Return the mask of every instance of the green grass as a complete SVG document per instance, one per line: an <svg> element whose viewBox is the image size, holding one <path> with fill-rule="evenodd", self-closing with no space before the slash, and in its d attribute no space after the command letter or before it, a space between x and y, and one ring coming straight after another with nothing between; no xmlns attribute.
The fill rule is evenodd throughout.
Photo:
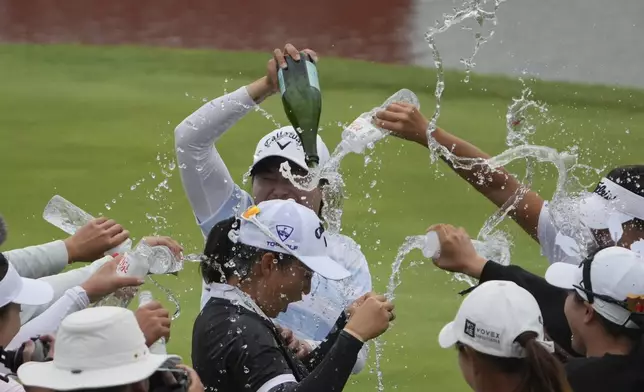
<svg viewBox="0 0 644 392"><path fill-rule="evenodd" d="M203 102L243 85L261 75L267 58L266 54L117 47L40 46L0 45L0 136L1 177L0 210L9 222L10 236L4 250L61 238L61 233L41 219L42 209L52 195L59 193L94 214L104 213L124 223L137 238L152 233L156 226L145 214L165 216L169 225L159 233L175 236L190 252L200 250L204 241L196 226L175 169L169 182L171 191L152 192L163 177L159 162L166 165L173 156L173 127ZM349 197L345 204L343 230L360 243L370 263L376 290L384 290L397 249L406 236L421 233L432 223L446 222L466 227L474 235L494 208L441 164L430 164L426 149L392 139L378 145L366 166L363 157L351 156L342 164ZM404 269L403 282L397 292L398 319L387 335L382 368L386 390L418 391L422 390L467 391L460 376L454 352L440 350L435 340L441 326L452 318L460 301L457 292L464 287L428 263ZM639 162L644 122L644 92L603 87L535 82L528 83L537 98L548 103L551 121L539 120L533 142L563 149L573 144L579 146L582 162L598 167ZM339 141L339 122L349 122L360 113L378 105L399 88L407 87L418 93L425 114L433 114L434 70L324 58L319 67L324 96L323 135L330 147ZM504 113L513 96L520 96L521 82L504 78L475 76L469 84L462 83L463 74L449 73L439 124L495 155L505 149ZM218 147L235 178L239 179L249 166L256 140L275 126L258 112L251 113L224 136ZM192 322L199 307L200 279L192 267L179 276L162 280L181 297L183 313L174 325L169 349L189 359ZM538 247L511 222L506 227L514 236L513 261L536 271L543 271L546 261L539 256ZM549 197L554 183L554 169L541 163L533 185ZM375 390L375 373L367 371L351 380L351 391ZM287 124L279 99L273 98L262 105L280 124ZM422 261L419 253L413 253L408 260ZM133 191L129 188L142 178L146 180ZM522 173L520 164L510 166L513 172Z"/></svg>

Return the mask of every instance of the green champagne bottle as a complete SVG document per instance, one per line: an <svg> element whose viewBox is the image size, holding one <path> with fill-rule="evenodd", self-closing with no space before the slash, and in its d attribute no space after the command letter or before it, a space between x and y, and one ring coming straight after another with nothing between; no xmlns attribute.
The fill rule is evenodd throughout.
<svg viewBox="0 0 644 392"><path fill-rule="evenodd" d="M317 70L313 60L308 54L300 52L300 61L295 61L291 56L286 56L287 68L278 70L278 80L285 112L291 124L297 132L305 153L307 165L312 168L319 164L319 159L317 151L317 138L322 102Z"/></svg>

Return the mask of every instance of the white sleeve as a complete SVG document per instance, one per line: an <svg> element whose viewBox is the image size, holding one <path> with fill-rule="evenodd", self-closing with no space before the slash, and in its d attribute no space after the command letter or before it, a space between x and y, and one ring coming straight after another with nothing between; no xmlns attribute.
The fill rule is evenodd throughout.
<svg viewBox="0 0 644 392"><path fill-rule="evenodd" d="M547 201L545 201L540 213L537 230L537 234L541 250L541 254L546 257L551 264L558 262L563 262L578 265L581 261L578 257L572 256L566 253L557 242L558 236L558 231L552 220L549 210Z"/></svg>
<svg viewBox="0 0 644 392"><path fill-rule="evenodd" d="M231 197L235 188L235 184L230 174L214 144L224 133L251 110L256 106L247 91L245 86L233 92L208 102L181 122L175 129L175 145L177 153L177 159L184 188L197 220L201 223L216 214L219 210Z"/></svg>
<svg viewBox="0 0 644 392"><path fill-rule="evenodd" d="M57 274L63 270L68 264L69 258L66 246L62 240L58 240L49 243L3 252L3 254L16 270L21 277L36 279Z"/></svg>
<svg viewBox="0 0 644 392"><path fill-rule="evenodd" d="M41 314L60 298L69 290L84 283L103 265L114 258L110 256L105 256L87 266L70 270L56 275L46 277L39 279L50 284L54 291L52 301L47 304L36 306L32 306L22 305L20 316L22 326Z"/></svg>
<svg viewBox="0 0 644 392"><path fill-rule="evenodd" d="M66 291L64 296L63 296L39 316L22 326L18 333L9 344L6 349L11 350L19 348L21 344L33 337L41 335L51 334L55 334L63 319L70 314L88 307L90 302L85 290L80 287L75 287Z"/></svg>

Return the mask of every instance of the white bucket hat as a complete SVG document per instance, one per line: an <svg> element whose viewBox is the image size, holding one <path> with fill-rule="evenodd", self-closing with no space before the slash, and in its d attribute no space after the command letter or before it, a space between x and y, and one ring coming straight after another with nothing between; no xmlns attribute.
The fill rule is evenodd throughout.
<svg viewBox="0 0 644 392"><path fill-rule="evenodd" d="M241 215L241 224L236 239L243 244L270 251L274 251L294 256L314 272L329 280L340 280L350 276L350 272L327 255L327 241L323 226L319 218L312 210L290 199L288 200L273 200L265 201L251 207Z"/></svg>
<svg viewBox="0 0 644 392"><path fill-rule="evenodd" d="M55 354L52 362L27 362L20 367L17 373L21 383L27 386L46 388L57 391L68 391L80 389L95 389L132 384L147 379L166 363L178 363L181 359L176 356L151 354L145 343L145 338L132 311L123 308L106 306L85 309L67 316L62 322L56 337Z"/></svg>
<svg viewBox="0 0 644 392"><path fill-rule="evenodd" d="M487 281L475 288L463 301L454 320L446 325L440 332L438 340L441 348L449 348L459 342L468 346L479 352L497 357L512 358L522 358L526 356L525 349L515 340L522 334L526 332L534 332L537 336L536 340L544 345L548 351L553 352L555 347L550 343L545 341L545 336L542 316L537 301L530 293L513 282L507 281Z"/></svg>
<svg viewBox="0 0 644 392"><path fill-rule="evenodd" d="M300 167L308 170L305 153L300 139L295 129L291 126L287 126L275 130L263 137L257 144L253 159L253 169L260 161L270 157L281 157L291 161ZM317 139L317 150L320 166L324 165L330 158L330 153L322 139L318 134Z"/></svg>

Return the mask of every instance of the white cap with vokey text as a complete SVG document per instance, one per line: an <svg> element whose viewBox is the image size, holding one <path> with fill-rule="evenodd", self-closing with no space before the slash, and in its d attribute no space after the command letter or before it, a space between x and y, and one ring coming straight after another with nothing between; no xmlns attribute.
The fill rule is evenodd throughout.
<svg viewBox="0 0 644 392"><path fill-rule="evenodd" d="M493 356L508 358L522 358L526 356L525 349L515 340L522 334L526 332L533 332L537 335L536 340L544 345L549 351L553 352L553 346L545 341L542 315L535 299L530 293L513 282L507 281L487 281L476 287L463 301L454 320L446 325L439 334L439 343L441 347L448 348L459 342L470 347L479 352Z"/></svg>

